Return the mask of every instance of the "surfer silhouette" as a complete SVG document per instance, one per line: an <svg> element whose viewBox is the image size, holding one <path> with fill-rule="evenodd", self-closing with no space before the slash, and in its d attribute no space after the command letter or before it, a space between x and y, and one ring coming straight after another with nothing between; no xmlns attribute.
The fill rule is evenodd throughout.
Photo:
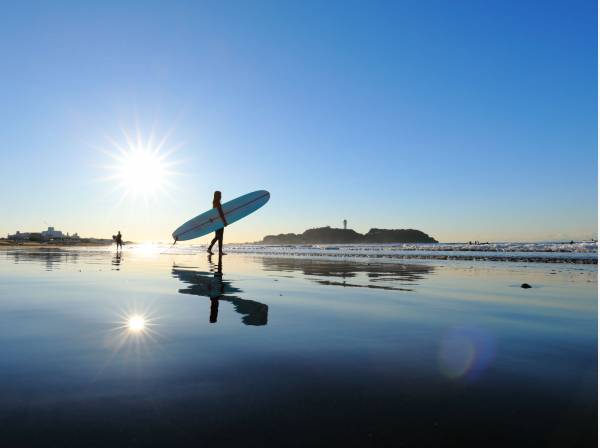
<svg viewBox="0 0 600 448"><path fill-rule="evenodd" d="M208 248L207 252L212 255L212 248L216 242L218 242L219 252L220 255L226 255L222 250L224 230L224 227L215 231L215 235ZM213 208L216 208L225 226L229 225L228 224L222 209L221 202L221 192L215 190L213 200Z"/></svg>
<svg viewBox="0 0 600 448"><path fill-rule="evenodd" d="M122 240L122 236L120 230L119 230L117 235L114 238L117 245L117 251L120 247L122 249L123 244Z"/></svg>

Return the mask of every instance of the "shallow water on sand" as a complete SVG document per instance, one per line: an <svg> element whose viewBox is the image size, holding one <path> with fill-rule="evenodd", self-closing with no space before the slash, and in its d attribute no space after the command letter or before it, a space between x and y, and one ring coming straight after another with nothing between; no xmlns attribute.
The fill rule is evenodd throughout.
<svg viewBox="0 0 600 448"><path fill-rule="evenodd" d="M219 259L193 254L163 254L151 249L132 248L121 253L83 249L0 250L0 419L5 446L169 446L205 443L252 446L328 445L365 446L404 446L497 444L543 446L595 445L597 433L597 266L557 264L419 261L403 263L365 263L231 254Z"/></svg>

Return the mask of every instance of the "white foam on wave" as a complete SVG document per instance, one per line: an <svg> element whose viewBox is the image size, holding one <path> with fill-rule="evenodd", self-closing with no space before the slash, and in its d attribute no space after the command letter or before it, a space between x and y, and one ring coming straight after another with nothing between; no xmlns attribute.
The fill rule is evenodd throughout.
<svg viewBox="0 0 600 448"><path fill-rule="evenodd" d="M225 246L228 252L235 253L280 256L325 257L344 257L360 259L382 258L391 259L436 259L481 260L535 262L552 262L597 263L597 242L555 243L551 242L539 243L512 243L500 242L485 244L462 244L458 243L444 244L387 244L365 245L275 245L230 244ZM181 249L186 252L202 251L205 246L193 245Z"/></svg>
<svg viewBox="0 0 600 448"><path fill-rule="evenodd" d="M476 245L472 244L450 243L426 244L409 243L401 244L345 245L267 245L245 244L225 244L225 250L230 253L295 257L330 258L349 258L367 261L371 259L391 260L396 259L478 260L561 263L574 263L597 264L598 254L598 243L582 241L573 243L552 242L532 243L514 243L502 242ZM206 244L175 245L159 243L126 245L125 251L157 256L162 254L179 255L192 255L206 253ZM99 248L73 248L72 250L102 251L111 250L110 246Z"/></svg>

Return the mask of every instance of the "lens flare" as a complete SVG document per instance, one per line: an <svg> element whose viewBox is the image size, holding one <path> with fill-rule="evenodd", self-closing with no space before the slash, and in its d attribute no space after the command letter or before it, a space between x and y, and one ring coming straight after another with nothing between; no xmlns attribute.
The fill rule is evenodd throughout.
<svg viewBox="0 0 600 448"><path fill-rule="evenodd" d="M443 371L448 377L453 378L462 377L471 367L475 358L475 348L473 344L469 339L459 335L454 335L442 341L440 356L441 367Z"/></svg>
<svg viewBox="0 0 600 448"><path fill-rule="evenodd" d="M454 380L463 379L470 381L476 380L489 366L493 360L495 353L495 344L491 334L484 330L479 328L469 328L461 327L452 329L445 334L441 340L439 356L440 370L447 377Z"/></svg>

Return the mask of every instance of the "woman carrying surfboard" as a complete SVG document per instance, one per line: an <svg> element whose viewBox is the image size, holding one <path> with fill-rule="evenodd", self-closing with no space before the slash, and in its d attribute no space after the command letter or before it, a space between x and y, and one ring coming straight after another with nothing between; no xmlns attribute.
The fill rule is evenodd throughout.
<svg viewBox="0 0 600 448"><path fill-rule="evenodd" d="M265 190L259 190L241 196L225 203L221 205L221 193L216 191L213 203L213 208L187 221L176 229L172 234L174 240L174 244L179 241L185 241L200 237L216 231L215 238L208 249L209 253L216 241L220 241L220 246L222 245L223 233L218 231L218 229L236 222L254 212L263 206L269 201L270 193Z"/></svg>
<svg viewBox="0 0 600 448"><path fill-rule="evenodd" d="M212 249L213 245L218 241L219 247L219 255L225 255L222 250L224 230L224 228L215 230L215 236L208 247L207 252L212 255L213 254ZM216 208L222 221L223 221L224 226L227 226L228 224L222 209L221 202L221 192L215 190L213 200L213 208Z"/></svg>

